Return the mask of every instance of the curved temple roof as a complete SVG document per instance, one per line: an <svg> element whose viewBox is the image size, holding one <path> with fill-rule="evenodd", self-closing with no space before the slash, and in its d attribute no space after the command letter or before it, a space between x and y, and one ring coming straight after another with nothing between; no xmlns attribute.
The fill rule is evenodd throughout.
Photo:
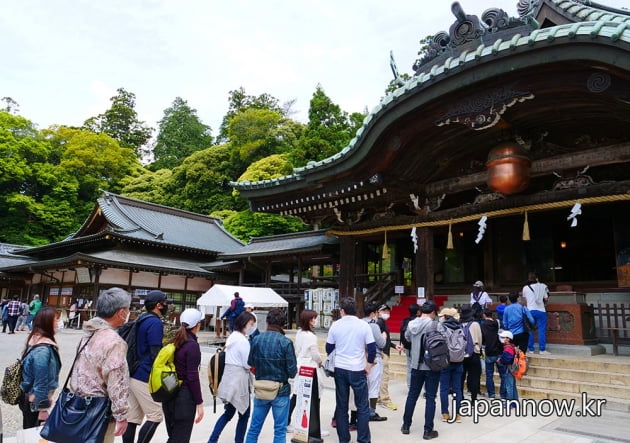
<svg viewBox="0 0 630 443"><path fill-rule="evenodd" d="M337 154L317 162L310 162L304 167L294 169L293 174L270 180L255 182L231 182L232 186L244 192L244 196L257 195L257 191L268 193L281 186L292 184L296 189L314 180L323 173L333 167L344 168L343 163L365 143L367 136L381 117L402 101L464 70L492 62L500 56L542 48L552 43L557 44L569 43L585 39L603 44L611 44L630 43L630 11L618 10L586 0L520 0L518 7L521 18L535 17L544 5L569 17L576 22L539 29L531 29L538 24L533 21L528 34L517 33L504 41L498 33L492 44L481 44L473 48L461 50L456 57L448 57L440 63L429 65L430 69L423 71L421 66L415 76L393 92L383 98L379 104L369 113L351 143ZM344 167L349 169L354 165L350 162Z"/></svg>

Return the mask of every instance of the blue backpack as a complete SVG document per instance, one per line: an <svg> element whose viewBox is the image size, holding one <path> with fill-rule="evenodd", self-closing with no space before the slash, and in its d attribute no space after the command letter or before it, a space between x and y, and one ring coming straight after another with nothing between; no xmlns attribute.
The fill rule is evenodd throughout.
<svg viewBox="0 0 630 443"><path fill-rule="evenodd" d="M470 356L472 356L474 352L474 344L470 331L470 327L472 323L472 321L466 324L463 328L466 340L466 344L465 355Z"/></svg>

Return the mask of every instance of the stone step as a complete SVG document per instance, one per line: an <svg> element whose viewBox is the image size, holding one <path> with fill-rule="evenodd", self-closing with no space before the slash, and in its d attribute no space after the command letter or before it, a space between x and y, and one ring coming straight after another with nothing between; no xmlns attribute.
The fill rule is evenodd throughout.
<svg viewBox="0 0 630 443"><path fill-rule="evenodd" d="M581 394L573 394L562 391L549 389L542 389L519 385L520 381L518 381L517 384L520 398L526 398L538 400L548 399L551 400L575 400L577 405L581 405L584 398ZM591 399L596 401L590 405L596 405L598 399L606 399L606 403L603 405L604 409L623 412L630 412L630 400L610 397L597 393L595 394L586 395L587 404Z"/></svg>
<svg viewBox="0 0 630 443"><path fill-rule="evenodd" d="M587 382L625 387L630 387L630 372L624 374L596 371L577 369L571 369L565 368L560 371L559 368L555 368L546 366L539 366L530 364L528 368L528 376L532 377L555 378L561 374L563 380L570 380L576 382Z"/></svg>
<svg viewBox="0 0 630 443"><path fill-rule="evenodd" d="M615 386L607 384L580 382L558 378L546 378L533 376L527 375L516 383L520 386L525 387L525 386L537 389L559 391L579 395L583 392L588 393L591 397L596 395L602 398L613 398L624 399L630 401L630 386Z"/></svg>
<svg viewBox="0 0 630 443"><path fill-rule="evenodd" d="M528 358L530 366L542 366L550 368L558 368L563 370L570 369L611 373L624 375L630 373L630 359L625 357L599 356L595 356L584 358L553 354L551 355L528 354Z"/></svg>

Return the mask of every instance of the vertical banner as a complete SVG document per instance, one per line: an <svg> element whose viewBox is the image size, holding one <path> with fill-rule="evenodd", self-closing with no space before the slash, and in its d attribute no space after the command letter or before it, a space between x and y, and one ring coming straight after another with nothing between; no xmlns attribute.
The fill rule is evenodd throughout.
<svg viewBox="0 0 630 443"><path fill-rule="evenodd" d="M291 440L292 443L315 443L322 442L320 431L319 408L319 398L317 374L315 367L300 366L297 377L295 380L296 404L291 421L294 428L293 436Z"/></svg>

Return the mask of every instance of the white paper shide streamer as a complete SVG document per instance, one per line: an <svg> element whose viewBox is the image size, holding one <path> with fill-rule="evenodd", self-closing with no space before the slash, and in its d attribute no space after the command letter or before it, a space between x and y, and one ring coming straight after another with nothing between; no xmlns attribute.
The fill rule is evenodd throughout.
<svg viewBox="0 0 630 443"><path fill-rule="evenodd" d="M477 237L475 241L476 244L479 244L483 237L486 230L486 228L487 216L483 216L479 221L478 223L479 229Z"/></svg>
<svg viewBox="0 0 630 443"><path fill-rule="evenodd" d="M576 227L578 222L577 217L577 216L582 214L581 208L581 204L580 203L576 203L572 208L567 220L571 222L570 226L572 227Z"/></svg>
<svg viewBox="0 0 630 443"><path fill-rule="evenodd" d="M417 253L418 247L418 239L416 231L416 227L413 227L411 230L411 237L414 247L414 253Z"/></svg>

